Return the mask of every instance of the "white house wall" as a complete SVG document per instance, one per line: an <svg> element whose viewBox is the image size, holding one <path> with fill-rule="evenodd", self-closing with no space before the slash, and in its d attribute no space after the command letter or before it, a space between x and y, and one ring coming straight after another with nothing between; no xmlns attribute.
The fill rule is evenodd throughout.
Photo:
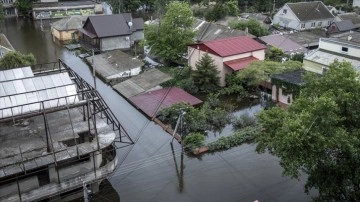
<svg viewBox="0 0 360 202"><path fill-rule="evenodd" d="M346 43L342 44L325 40L321 39L320 38L319 45L319 49L322 49L337 53L344 54L348 56L354 57L359 59L360 61L360 46L358 46L347 44ZM343 47L348 48L348 51L346 52L342 51L342 49Z"/></svg>
<svg viewBox="0 0 360 202"><path fill-rule="evenodd" d="M105 51L117 49L129 49L130 47L130 36L116 36L118 37L114 37L102 38L101 41L101 51Z"/></svg>
<svg viewBox="0 0 360 202"><path fill-rule="evenodd" d="M141 31L136 31L132 33L131 38L132 43L134 43L134 41L137 42L135 41L140 41L144 39L144 34L143 30L139 30Z"/></svg>

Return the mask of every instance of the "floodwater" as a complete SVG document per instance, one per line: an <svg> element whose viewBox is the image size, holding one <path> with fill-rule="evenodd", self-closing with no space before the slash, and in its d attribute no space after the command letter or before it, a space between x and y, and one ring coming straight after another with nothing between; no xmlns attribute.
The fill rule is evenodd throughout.
<svg viewBox="0 0 360 202"><path fill-rule="evenodd" d="M102 96L129 134L137 142L133 146L117 150L120 165L108 179L111 185L102 186L100 192L93 197L92 201L119 201L119 197L122 202L151 201L197 202L205 201L209 202L252 201L309 201L311 196L306 195L303 188L305 181L303 176L299 181L282 176L282 169L277 158L268 154L256 154L254 144L247 144L225 151L212 154L206 154L198 158L182 155L180 145L174 141L173 151L170 143L171 138L162 128L150 121L119 95L113 91L111 87L105 84L97 78L97 88ZM33 22L21 19L7 19L2 29L16 50L26 53L33 53L39 63L54 62L60 57L81 76L91 84L93 84L93 79L87 66L73 53L63 49L59 43L53 43L49 28L49 21L44 21L44 33L40 29L40 22ZM253 113L260 108L256 104L253 108L241 110L237 113ZM231 133L231 127L227 126L218 136Z"/></svg>

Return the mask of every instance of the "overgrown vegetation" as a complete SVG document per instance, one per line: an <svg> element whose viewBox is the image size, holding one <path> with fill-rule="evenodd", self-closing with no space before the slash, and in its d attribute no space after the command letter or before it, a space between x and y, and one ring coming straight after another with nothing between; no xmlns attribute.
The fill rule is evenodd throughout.
<svg viewBox="0 0 360 202"><path fill-rule="evenodd" d="M257 37L268 35L269 33L268 29L262 26L261 23L254 19L248 19L250 20L245 20L241 21L235 20L229 22L229 27L233 29L244 30L248 29L248 32L253 35Z"/></svg>
<svg viewBox="0 0 360 202"><path fill-rule="evenodd" d="M233 135L226 137L222 137L215 141L208 144L207 146L209 150L209 152L213 152L226 150L231 148L235 146L241 145L241 144L250 142L254 140L259 129L257 126L249 126L249 127L236 131Z"/></svg>
<svg viewBox="0 0 360 202"><path fill-rule="evenodd" d="M15 51L12 51L8 53L1 59L0 60L0 70L16 68L21 67L30 66L36 64L36 59L33 54L23 54L19 52Z"/></svg>
<svg viewBox="0 0 360 202"><path fill-rule="evenodd" d="M204 134L200 133L191 133L185 137L184 140L184 144L186 149L190 149L191 150L197 148L198 148L204 145L205 138Z"/></svg>

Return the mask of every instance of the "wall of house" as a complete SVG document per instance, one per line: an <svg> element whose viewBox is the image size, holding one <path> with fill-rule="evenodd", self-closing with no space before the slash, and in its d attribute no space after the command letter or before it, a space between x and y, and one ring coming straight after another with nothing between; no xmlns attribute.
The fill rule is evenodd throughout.
<svg viewBox="0 0 360 202"><path fill-rule="evenodd" d="M129 49L130 47L130 36L115 36L117 37L113 37L103 38L101 40L100 49L101 51L105 51L119 49Z"/></svg>
<svg viewBox="0 0 360 202"><path fill-rule="evenodd" d="M135 40L135 42L138 41L143 40L144 38L144 34L143 30L138 30L140 31L133 32L131 36L131 41L133 44Z"/></svg>
<svg viewBox="0 0 360 202"><path fill-rule="evenodd" d="M353 7L360 7L360 0L353 0L353 5L352 3Z"/></svg>
<svg viewBox="0 0 360 202"><path fill-rule="evenodd" d="M74 39L72 38L73 36L73 32L76 40L77 39L79 38L79 33L78 35L77 30L65 31L59 31L53 28L51 28L52 33L55 38L60 41L68 41Z"/></svg>
<svg viewBox="0 0 360 202"><path fill-rule="evenodd" d="M272 99L273 101L278 103L282 106L285 106L290 104L291 102L292 104L293 99L292 94L283 94L283 89L279 87L278 98L277 95L277 87L276 85L272 85Z"/></svg>
<svg viewBox="0 0 360 202"><path fill-rule="evenodd" d="M19 185L21 193L23 193L39 187L39 183L38 178L37 176L32 176L24 179L19 180ZM0 197L8 196L9 195L18 194L18 188L16 180L15 182L9 183L0 187Z"/></svg>
<svg viewBox="0 0 360 202"><path fill-rule="evenodd" d="M327 67L323 65L306 59L304 57L303 63L303 67L305 70L321 74L323 73L323 69Z"/></svg>
<svg viewBox="0 0 360 202"><path fill-rule="evenodd" d="M322 49L337 53L344 54L348 56L355 57L360 59L360 46L355 46L357 45L343 43L335 42L324 39L320 39L319 44L319 48ZM343 48L346 48L347 50L348 51L344 51Z"/></svg>

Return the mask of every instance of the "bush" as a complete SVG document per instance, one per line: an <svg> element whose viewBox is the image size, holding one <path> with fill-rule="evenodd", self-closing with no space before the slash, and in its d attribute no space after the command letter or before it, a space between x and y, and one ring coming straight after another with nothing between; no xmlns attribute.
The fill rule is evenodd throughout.
<svg viewBox="0 0 360 202"><path fill-rule="evenodd" d="M243 21L239 21L235 20L230 22L229 23L230 28L234 29L245 30L247 27L249 32L249 33L258 37L264 36L269 34L269 31L261 25L261 23L254 19L250 19L250 20Z"/></svg>
<svg viewBox="0 0 360 202"><path fill-rule="evenodd" d="M235 129L238 129L246 127L255 125L256 123L256 118L253 116L251 116L247 113L240 115L240 117L237 117L233 119L232 123Z"/></svg>
<svg viewBox="0 0 360 202"><path fill-rule="evenodd" d="M232 135L227 137L222 137L217 140L214 142L208 144L207 146L209 150L209 152L213 152L217 151L226 150L232 147L240 145L254 140L256 135L259 128L254 126L252 127L248 127L242 130L240 130L236 132Z"/></svg>
<svg viewBox="0 0 360 202"><path fill-rule="evenodd" d="M204 145L205 137L202 133L191 133L185 137L184 140L185 148L190 149L194 149L200 147Z"/></svg>
<svg viewBox="0 0 360 202"><path fill-rule="evenodd" d="M205 20L208 21L217 21L223 18L227 15L227 8L223 5L217 4L214 6L209 8L207 12L205 14Z"/></svg>

